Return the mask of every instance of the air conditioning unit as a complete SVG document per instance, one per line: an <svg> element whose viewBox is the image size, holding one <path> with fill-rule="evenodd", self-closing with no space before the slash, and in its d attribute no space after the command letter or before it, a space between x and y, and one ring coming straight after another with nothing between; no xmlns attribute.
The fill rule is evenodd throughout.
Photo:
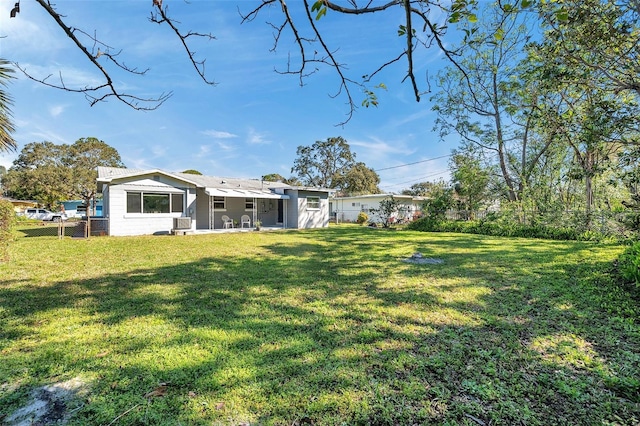
<svg viewBox="0 0 640 426"><path fill-rule="evenodd" d="M174 218L173 225L173 229L177 230L181 230L190 229L191 227L191 218L189 217L180 217L178 218Z"/></svg>

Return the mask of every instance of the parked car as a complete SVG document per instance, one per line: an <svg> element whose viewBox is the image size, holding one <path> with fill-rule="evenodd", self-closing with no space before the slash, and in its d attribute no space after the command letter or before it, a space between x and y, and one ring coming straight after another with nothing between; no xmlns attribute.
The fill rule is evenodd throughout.
<svg viewBox="0 0 640 426"><path fill-rule="evenodd" d="M29 219L33 219L47 221L56 221L67 220L67 215L63 212L52 212L48 210L39 208L29 208L24 211L24 216Z"/></svg>

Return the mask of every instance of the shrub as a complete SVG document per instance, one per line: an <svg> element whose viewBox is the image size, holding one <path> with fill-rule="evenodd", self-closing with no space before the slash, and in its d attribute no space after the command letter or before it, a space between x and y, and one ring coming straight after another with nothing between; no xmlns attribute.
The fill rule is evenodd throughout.
<svg viewBox="0 0 640 426"><path fill-rule="evenodd" d="M8 201L4 200L0 200L0 261L4 261L8 260L8 250L9 244L13 238L12 230L16 220L16 216L12 204Z"/></svg>
<svg viewBox="0 0 640 426"><path fill-rule="evenodd" d="M357 220L356 220L358 224L363 224L367 223L369 219L368 215L364 212L360 212L357 217Z"/></svg>
<svg viewBox="0 0 640 426"><path fill-rule="evenodd" d="M476 234L505 237L537 238L559 240L601 241L606 238L604 235L595 231L585 231L569 227L560 227L548 226L540 224L520 224L512 220L505 219L498 216L483 220L461 221L455 221L425 217L409 224L406 229L427 232L452 232Z"/></svg>
<svg viewBox="0 0 640 426"><path fill-rule="evenodd" d="M621 255L619 259L619 270L623 278L628 282L633 282L636 286L640 287L640 242L637 242L626 249Z"/></svg>

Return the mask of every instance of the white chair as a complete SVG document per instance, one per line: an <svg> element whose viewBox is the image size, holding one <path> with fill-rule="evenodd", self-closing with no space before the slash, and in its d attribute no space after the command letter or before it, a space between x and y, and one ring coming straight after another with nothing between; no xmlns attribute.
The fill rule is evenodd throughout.
<svg viewBox="0 0 640 426"><path fill-rule="evenodd" d="M251 220L249 216L247 215L242 215L241 218L241 228L245 228L245 224L247 228L251 228Z"/></svg>
<svg viewBox="0 0 640 426"><path fill-rule="evenodd" d="M233 220L231 219L226 215L222 215L221 218L221 219L223 223L223 227L224 229L233 228Z"/></svg>

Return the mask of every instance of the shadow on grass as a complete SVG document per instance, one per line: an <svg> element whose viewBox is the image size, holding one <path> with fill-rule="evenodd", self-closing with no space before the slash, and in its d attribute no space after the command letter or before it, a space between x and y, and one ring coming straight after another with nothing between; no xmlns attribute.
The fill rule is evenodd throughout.
<svg viewBox="0 0 640 426"><path fill-rule="evenodd" d="M127 415L127 424L197 424L255 422L259 424L417 424L423 423L590 424L621 420L628 423L638 420L639 328L621 318L610 318L598 303L597 290L608 263L586 256L576 261L576 253L593 249L589 244L512 240L445 234L427 238L417 234L352 228L302 232L297 240L282 242L276 234L265 237L266 256L206 257L182 264L42 285L0 280L2 376L15 383L0 388L0 415L18 406L30 389L58 376L86 374L94 379L91 399L77 414L78 423L107 424L142 400L142 396L162 382L169 383L167 395ZM400 261L416 251L445 260L443 265L409 265ZM67 328L52 339L46 338L53 324ZM69 322L57 318L68 313Z"/></svg>

